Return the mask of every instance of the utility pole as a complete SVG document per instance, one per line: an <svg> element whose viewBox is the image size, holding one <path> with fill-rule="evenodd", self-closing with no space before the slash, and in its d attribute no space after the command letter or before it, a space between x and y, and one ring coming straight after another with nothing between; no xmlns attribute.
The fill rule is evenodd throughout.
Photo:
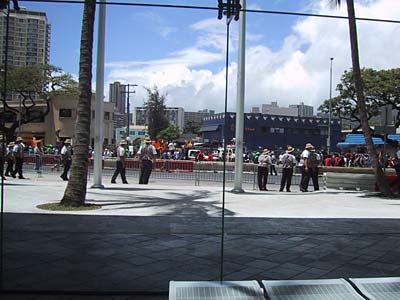
<svg viewBox="0 0 400 300"><path fill-rule="evenodd" d="M330 58L330 86L329 103L329 107L328 126L328 131L327 146L327 150L328 154L330 153L331 143L331 118L332 112L331 114L332 106L332 65L334 58Z"/></svg>
<svg viewBox="0 0 400 300"><path fill-rule="evenodd" d="M244 191L242 187L243 175L243 159L244 137L244 109L245 87L245 69L246 27L246 15L245 11L246 7L246 0L241 0L241 4L242 10L240 13L239 34L239 56L238 60L237 83L236 117L236 130L235 135L236 139L235 148L235 164L234 187L232 191L238 193L243 193Z"/></svg>
<svg viewBox="0 0 400 300"><path fill-rule="evenodd" d="M126 90L120 92L127 95L127 106L126 117L127 121L126 134L126 138L130 137L129 136L130 115L130 96L131 92L133 95L135 92L134 88L136 87L139 86L136 84L128 84L120 86L126 87ZM133 89L134 90L130 91L130 87L132 87Z"/></svg>

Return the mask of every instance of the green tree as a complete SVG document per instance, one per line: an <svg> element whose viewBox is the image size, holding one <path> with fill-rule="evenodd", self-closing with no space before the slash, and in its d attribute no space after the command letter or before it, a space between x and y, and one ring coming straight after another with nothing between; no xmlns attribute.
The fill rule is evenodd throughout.
<svg viewBox="0 0 400 300"><path fill-rule="evenodd" d="M166 95L160 95L157 87L154 87L153 90L146 88L148 93L148 97L147 101L144 105L147 114L148 122L148 130L149 134L152 139L156 139L158 134L169 126L169 122L166 116L166 104L165 106L166 99Z"/></svg>
<svg viewBox="0 0 400 300"><path fill-rule="evenodd" d="M163 130L159 132L158 136L157 134L157 139L162 140L168 141L172 141L177 139L181 136L182 132L178 125L177 126L173 124L169 124L169 126Z"/></svg>
<svg viewBox="0 0 400 300"><path fill-rule="evenodd" d="M354 79L355 91L358 102L358 110L360 118L361 127L364 135L368 152L374 172L377 184L382 194L386 196L392 196L393 194L387 182L381 166L378 161L378 157L377 152L372 140L372 134L369 126L365 98L363 90L363 82L361 74L361 70L359 60L359 55L357 29L354 4L354 0L347 0L347 8L350 40L352 61L352 67ZM339 6L341 2L340 0L330 0L335 2Z"/></svg>
<svg viewBox="0 0 400 300"><path fill-rule="evenodd" d="M91 90L92 72L92 64L93 42L94 27L96 0L85 0L82 24L80 51L79 74L79 99L77 109L77 117L75 127L73 143L74 154L71 169L71 175L60 204L66 206L81 206L85 204L87 183L88 167L89 160L88 153L90 138L91 104L92 88Z"/></svg>
<svg viewBox="0 0 400 300"><path fill-rule="evenodd" d="M191 133L199 135L201 126L201 123L197 121L193 120L188 120L184 128L184 133Z"/></svg>
<svg viewBox="0 0 400 300"><path fill-rule="evenodd" d="M60 68L50 65L28 65L14 68L9 67L7 73L7 93L9 98L13 95L18 95L20 99L20 103L5 101L3 96L2 101L5 109L0 112L0 118L4 118L5 122L2 129L5 134L7 141L14 140L16 129L20 126L38 120L42 119L50 112L50 103L53 98L59 94L72 93L77 93L77 83L70 74L64 73ZM0 88L3 90L4 79L0 78ZM2 72L1 77L5 76ZM43 102L45 106L43 109ZM4 124L0 122L1 126Z"/></svg>
<svg viewBox="0 0 400 300"><path fill-rule="evenodd" d="M359 109L358 102L355 90L353 71L349 71L345 71L341 78L341 82L337 85L336 90L339 91L339 96L334 98L325 100L323 104L319 108L319 110L325 113L329 113L330 108L332 113L340 119L349 121L353 124L359 124L353 128L353 132L357 132L361 126L361 120L359 114ZM361 72L364 84L364 88L365 102L368 119L368 121L373 117L379 115L381 106L385 105L384 100L376 93L377 87L379 84L379 75L380 71L376 71L372 69L362 69Z"/></svg>

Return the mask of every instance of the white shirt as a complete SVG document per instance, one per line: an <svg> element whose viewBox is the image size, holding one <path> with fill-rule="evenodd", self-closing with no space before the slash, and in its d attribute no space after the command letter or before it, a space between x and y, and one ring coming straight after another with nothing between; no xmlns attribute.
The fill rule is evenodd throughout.
<svg viewBox="0 0 400 300"><path fill-rule="evenodd" d="M306 149L302 152L300 161L298 165L300 166L304 166L304 159L309 157L310 152L308 152L310 151Z"/></svg>

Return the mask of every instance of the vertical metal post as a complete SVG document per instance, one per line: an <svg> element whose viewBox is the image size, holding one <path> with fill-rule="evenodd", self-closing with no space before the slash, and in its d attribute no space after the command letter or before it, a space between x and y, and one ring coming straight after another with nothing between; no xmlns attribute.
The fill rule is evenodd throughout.
<svg viewBox="0 0 400 300"><path fill-rule="evenodd" d="M246 7L246 0L241 0L242 11L240 12L239 47L238 69L237 74L237 90L236 113L236 130L235 135L236 141L235 148L235 169L234 188L231 192L239 193L243 193L244 191L242 187L243 177L243 151L244 143L243 145L244 127L244 107L245 85L245 51L246 41L246 15L245 11Z"/></svg>
<svg viewBox="0 0 400 300"><path fill-rule="evenodd" d="M99 4L98 38L97 51L96 85L96 96L95 117L94 140L95 145L94 154L94 172L93 177L94 183L91 188L104 188L104 185L102 185L102 164L103 142L103 130L104 108L104 63L105 41L105 34L106 4ZM105 0L102 2L106 2Z"/></svg>
<svg viewBox="0 0 400 300"><path fill-rule="evenodd" d="M4 67L3 90L3 117L1 121L2 123L2 133L4 138L5 114L6 110L7 82L8 65L9 31L9 23L10 17L9 19L10 12L9 3L8 1L7 8L6 22L5 47L5 56ZM3 259L4 253L4 178L5 177L1 176L1 193L0 222L0 291L3 291L4 287L4 257ZM4 157L5 153L3 151L3 161L5 160ZM3 169L2 174L3 176Z"/></svg>
<svg viewBox="0 0 400 300"><path fill-rule="evenodd" d="M126 114L127 113L126 117L127 121L126 128L126 138L130 137L129 136L130 116L130 101L129 97L130 91L130 84L128 84L124 86L128 87L127 88L127 110Z"/></svg>
<svg viewBox="0 0 400 300"><path fill-rule="evenodd" d="M331 143L331 120L332 100L332 63L334 58L330 58L330 84L329 103L329 107L328 126L328 131L327 148L328 154L330 153Z"/></svg>
<svg viewBox="0 0 400 300"><path fill-rule="evenodd" d="M386 170L386 152L387 134L387 125L388 113L387 108L388 110L388 105L385 105L384 108L384 113L385 111L384 118L384 137L383 154L382 159L383 167L383 171L385 174Z"/></svg>

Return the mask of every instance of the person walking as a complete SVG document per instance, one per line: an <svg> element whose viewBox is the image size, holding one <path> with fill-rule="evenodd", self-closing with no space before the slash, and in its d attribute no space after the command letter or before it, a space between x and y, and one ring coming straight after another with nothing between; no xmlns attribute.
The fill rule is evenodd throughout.
<svg viewBox="0 0 400 300"><path fill-rule="evenodd" d="M60 177L65 181L68 181L68 172L70 169L72 162L72 150L71 141L70 139L66 139L64 142L64 145L61 150L61 158L64 168L63 172Z"/></svg>
<svg viewBox="0 0 400 300"><path fill-rule="evenodd" d="M39 175L42 173L41 168L42 168L44 151L42 145L42 141L40 140L38 141L37 141L36 145L34 148L33 152L35 156L35 169Z"/></svg>
<svg viewBox="0 0 400 300"><path fill-rule="evenodd" d="M126 156L127 158L126 151L127 141L125 140L121 140L116 150L117 161L116 162L116 169L112 177L111 182L111 183L115 184L117 176L120 174L121 178L123 184L128 184L127 180L126 179Z"/></svg>
<svg viewBox="0 0 400 300"><path fill-rule="evenodd" d="M258 166L257 175L259 190L268 191L267 187L267 183L269 167L271 164L271 157L268 155L270 151L268 149L264 149L262 153L258 158Z"/></svg>
<svg viewBox="0 0 400 300"><path fill-rule="evenodd" d="M286 184L286 190L287 192L291 192L290 188L293 174L293 169L296 164L296 159L294 155L292 154L295 150L292 146L288 146L286 153L281 157L282 167L282 177L280 187L280 192L283 192Z"/></svg>
<svg viewBox="0 0 400 300"><path fill-rule="evenodd" d="M10 177L8 176L12 176L15 159L13 151L15 144L14 142L10 142L6 150L6 156L7 168L5 172L5 176Z"/></svg>
<svg viewBox="0 0 400 300"><path fill-rule="evenodd" d="M15 144L13 148L13 151L15 159L15 168L12 174L12 178L16 178L16 174L18 173L19 177L19 179L26 179L23 175L23 166L24 156L24 152L25 144L24 146L22 137L17 137Z"/></svg>
<svg viewBox="0 0 400 300"><path fill-rule="evenodd" d="M310 175L311 178L313 183L314 191L318 191L319 189L318 174L319 170L319 166L321 162L321 157L316 151L314 147L310 148L310 151L308 159L308 164Z"/></svg>
<svg viewBox="0 0 400 300"><path fill-rule="evenodd" d="M308 186L311 175L309 167L309 160L310 150L315 147L310 143L306 143L305 150L301 153L301 157L300 161L299 166L301 172L300 191L303 192L308 192Z"/></svg>
<svg viewBox="0 0 400 300"><path fill-rule="evenodd" d="M144 141L144 145L141 146L138 151L139 158L141 161L141 166L140 173L139 184L148 184L149 178L151 174L153 165L153 160L154 158L157 153L155 148L151 143L151 139L147 136Z"/></svg>
<svg viewBox="0 0 400 300"><path fill-rule="evenodd" d="M3 180L7 180L6 179L4 175L5 174L4 169L6 157L7 147L3 139L3 137L4 136L0 135L0 163L1 173L1 177Z"/></svg>

